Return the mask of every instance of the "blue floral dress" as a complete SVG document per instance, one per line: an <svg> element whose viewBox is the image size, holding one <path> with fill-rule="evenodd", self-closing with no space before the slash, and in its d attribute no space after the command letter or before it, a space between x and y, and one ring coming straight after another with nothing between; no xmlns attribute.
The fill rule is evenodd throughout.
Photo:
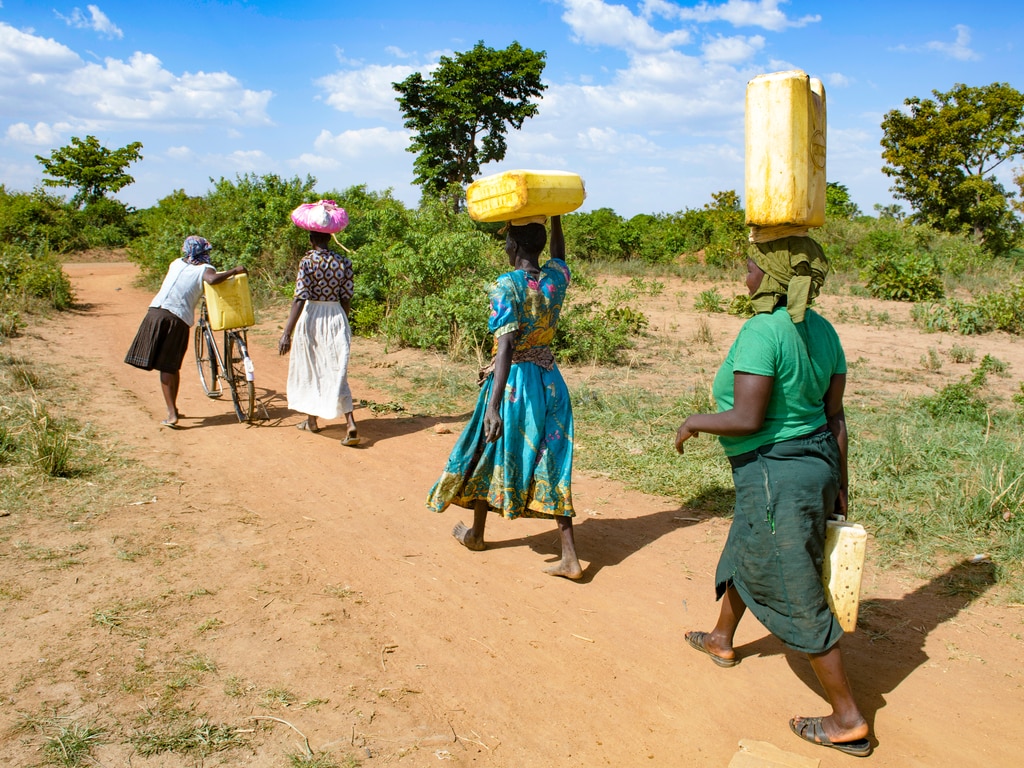
<svg viewBox="0 0 1024 768"><path fill-rule="evenodd" d="M491 313L488 326L495 336L493 352L497 351L497 338L508 333L516 334L511 368L500 409L503 422L503 434L496 442L486 443L483 436L484 418L493 387L493 371L484 379L472 417L455 444L444 471L429 493L426 506L439 513L451 504L472 509L478 500L486 500L491 509L508 518L574 516L571 493L574 428L569 392L556 364L548 370L542 362L528 362L525 358L543 360L556 329L570 274L564 261L552 258L546 262L536 280L518 270L501 275L490 290Z"/></svg>

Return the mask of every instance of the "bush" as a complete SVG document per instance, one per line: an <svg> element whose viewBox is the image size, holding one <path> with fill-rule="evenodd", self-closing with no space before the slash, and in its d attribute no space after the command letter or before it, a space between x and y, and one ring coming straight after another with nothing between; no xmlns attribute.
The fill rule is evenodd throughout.
<svg viewBox="0 0 1024 768"><path fill-rule="evenodd" d="M944 297L944 289L940 270L933 256L921 253L880 255L869 261L865 269L868 288L876 298L905 301L922 301L938 299Z"/></svg>
<svg viewBox="0 0 1024 768"><path fill-rule="evenodd" d="M74 299L70 281L56 258L44 251L37 256L20 247L0 244L0 289L5 297L4 315L14 316L3 324L9 327L17 325L18 299L23 303L28 299L40 300L48 307L59 310L70 309Z"/></svg>
<svg viewBox="0 0 1024 768"><path fill-rule="evenodd" d="M585 363L616 364L621 362L622 352L631 346L629 339L630 333L627 324L603 311L599 302L592 301L577 304L562 312L555 336L551 346L560 361Z"/></svg>

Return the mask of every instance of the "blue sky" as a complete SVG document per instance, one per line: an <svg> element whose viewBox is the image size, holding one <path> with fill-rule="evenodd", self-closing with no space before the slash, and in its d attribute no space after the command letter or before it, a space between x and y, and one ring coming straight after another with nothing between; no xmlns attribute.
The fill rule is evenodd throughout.
<svg viewBox="0 0 1024 768"><path fill-rule="evenodd" d="M846 185L864 212L892 202L880 155L881 118L910 96L928 97L957 83L979 86L1002 81L1024 91L1024 21L1017 2L817 2L758 0L608 2L604 0L458 0L295 3L260 0L165 2L98 0L97 4L0 0L0 181L10 190L29 191L41 182L41 167L35 159L77 136L95 135L109 149L141 140L143 159L128 170L137 181L117 194L126 204L146 208L177 189L202 196L216 179L247 173L316 177L319 191L364 184L415 205L420 191L411 184L413 159L391 84L414 71L429 72L441 55L467 50L479 41L499 49L514 41L547 54L540 114L511 135L505 162L484 167L485 174L513 168L570 170L584 177L588 195L583 211L607 206L624 216L699 208L718 190L743 191L743 112L746 83L757 74L799 68L824 82L827 100L827 178ZM1008 190L1012 170L1024 166L1022 157L997 172Z"/></svg>

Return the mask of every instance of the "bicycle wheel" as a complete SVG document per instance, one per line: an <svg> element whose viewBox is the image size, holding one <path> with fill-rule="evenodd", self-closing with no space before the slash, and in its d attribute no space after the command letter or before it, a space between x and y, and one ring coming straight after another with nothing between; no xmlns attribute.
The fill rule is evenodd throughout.
<svg viewBox="0 0 1024 768"><path fill-rule="evenodd" d="M194 351L201 385L206 395L211 398L221 397L222 391L218 377L218 367L216 355L213 346L215 342L211 333L207 331L207 325L201 320L195 324L193 341Z"/></svg>
<svg viewBox="0 0 1024 768"><path fill-rule="evenodd" d="M245 330L225 330L225 351L228 377L234 408L239 421L247 422L253 419L255 412L255 386L250 373L247 375L247 360L250 372L252 363L248 357Z"/></svg>

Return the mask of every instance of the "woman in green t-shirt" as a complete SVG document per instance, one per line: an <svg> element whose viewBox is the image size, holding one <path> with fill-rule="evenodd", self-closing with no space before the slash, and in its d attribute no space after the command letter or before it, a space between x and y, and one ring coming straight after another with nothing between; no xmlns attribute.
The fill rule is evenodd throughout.
<svg viewBox="0 0 1024 768"><path fill-rule="evenodd" d="M787 646L807 654L833 709L827 717L793 717L789 726L800 738L860 757L872 753L869 728L851 693L838 643L844 632L827 604L821 578L826 522L833 515L845 516L847 509L847 434L843 400L847 360L833 326L806 305L817 295L829 268L820 246L808 236L791 236L759 244L748 264L746 283L756 312L740 331L714 381L713 391L719 410L713 414L691 414L678 429L675 444L681 454L686 441L702 432L718 435L732 467L736 496L734 518L716 573L716 596L723 601L716 627L710 632L687 632L686 642L724 668L739 663L733 645L736 628L747 608Z"/></svg>

